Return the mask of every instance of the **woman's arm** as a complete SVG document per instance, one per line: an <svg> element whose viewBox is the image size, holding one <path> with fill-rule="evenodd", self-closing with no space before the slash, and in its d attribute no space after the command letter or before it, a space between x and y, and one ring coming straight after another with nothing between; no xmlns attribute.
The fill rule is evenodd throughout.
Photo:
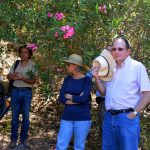
<svg viewBox="0 0 150 150"><path fill-rule="evenodd" d="M67 100L67 98L65 96L66 90L66 86L68 78L69 77L65 77L61 88L59 98L58 97L60 103L61 102L63 104L65 104Z"/></svg>

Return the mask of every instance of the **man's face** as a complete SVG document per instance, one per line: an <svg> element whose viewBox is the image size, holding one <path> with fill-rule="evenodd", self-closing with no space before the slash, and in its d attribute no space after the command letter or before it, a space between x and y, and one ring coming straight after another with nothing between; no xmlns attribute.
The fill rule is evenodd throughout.
<svg viewBox="0 0 150 150"><path fill-rule="evenodd" d="M113 56L117 63L121 63L128 57L130 53L130 49L127 49L125 41L121 39L117 39L113 44L113 46L111 52Z"/></svg>
<svg viewBox="0 0 150 150"><path fill-rule="evenodd" d="M29 59L29 52L27 48L22 48L20 54L20 56L21 60L25 60Z"/></svg>

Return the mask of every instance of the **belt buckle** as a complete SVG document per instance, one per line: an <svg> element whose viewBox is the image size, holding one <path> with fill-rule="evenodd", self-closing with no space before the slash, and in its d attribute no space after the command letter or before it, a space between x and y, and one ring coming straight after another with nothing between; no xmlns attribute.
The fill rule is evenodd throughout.
<svg viewBox="0 0 150 150"><path fill-rule="evenodd" d="M115 110L114 110L110 110L110 113L113 115L115 115L119 112Z"/></svg>
<svg viewBox="0 0 150 150"><path fill-rule="evenodd" d="M123 109L122 112L125 113L126 113L126 109Z"/></svg>

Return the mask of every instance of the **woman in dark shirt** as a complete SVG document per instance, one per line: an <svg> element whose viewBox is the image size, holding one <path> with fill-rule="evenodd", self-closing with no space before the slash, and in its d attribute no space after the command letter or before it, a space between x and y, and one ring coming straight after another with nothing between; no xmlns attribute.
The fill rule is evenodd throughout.
<svg viewBox="0 0 150 150"><path fill-rule="evenodd" d="M83 63L81 55L73 54L71 55L70 55L68 60L64 61L67 62L67 67L68 73L72 74L72 76L67 76L64 80L63 84L60 91L59 101L63 104L65 105L65 107L62 116L60 128L57 140L56 150L67 150L72 135L74 135L74 149L77 150L84 150L85 148L85 144L86 138L90 129L91 125L90 104L90 98L91 82L91 78L86 76L82 73L83 67Z"/></svg>

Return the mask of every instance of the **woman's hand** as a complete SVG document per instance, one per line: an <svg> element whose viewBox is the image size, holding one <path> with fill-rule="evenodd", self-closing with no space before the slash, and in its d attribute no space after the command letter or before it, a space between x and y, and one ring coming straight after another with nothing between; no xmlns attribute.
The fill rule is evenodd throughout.
<svg viewBox="0 0 150 150"><path fill-rule="evenodd" d="M13 75L13 79L16 80L23 80L24 78L21 73L15 72Z"/></svg>
<svg viewBox="0 0 150 150"><path fill-rule="evenodd" d="M71 100L72 100L72 97L74 97L70 94L65 94L65 98Z"/></svg>
<svg viewBox="0 0 150 150"><path fill-rule="evenodd" d="M85 93L83 92L79 95L81 96Z"/></svg>
<svg viewBox="0 0 150 150"><path fill-rule="evenodd" d="M79 104L77 103L76 103L70 100L68 100L64 103L70 105Z"/></svg>

